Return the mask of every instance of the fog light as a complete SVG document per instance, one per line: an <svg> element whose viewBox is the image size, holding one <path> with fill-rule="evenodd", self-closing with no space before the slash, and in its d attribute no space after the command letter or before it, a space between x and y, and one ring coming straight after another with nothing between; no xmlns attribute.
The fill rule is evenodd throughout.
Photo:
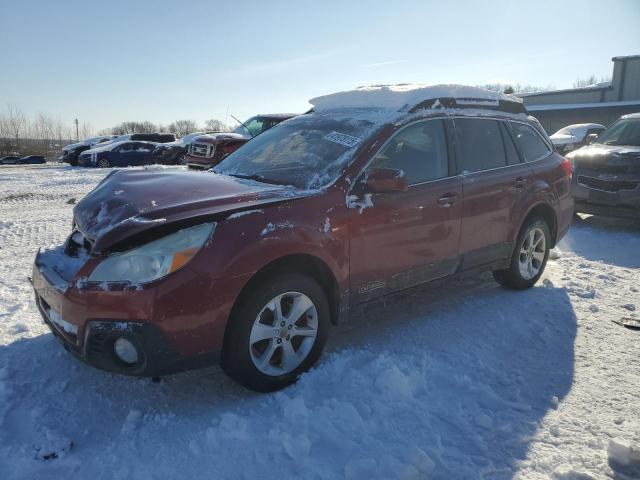
<svg viewBox="0 0 640 480"><path fill-rule="evenodd" d="M114 344L114 351L116 355L119 359L125 363L129 364L133 364L137 363L138 359L138 353L136 347L128 340L124 338L118 338Z"/></svg>

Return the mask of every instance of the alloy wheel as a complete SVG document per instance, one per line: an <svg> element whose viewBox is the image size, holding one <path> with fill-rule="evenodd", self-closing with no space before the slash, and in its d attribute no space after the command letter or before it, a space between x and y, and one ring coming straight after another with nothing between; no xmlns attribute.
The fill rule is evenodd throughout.
<svg viewBox="0 0 640 480"><path fill-rule="evenodd" d="M543 265L546 253L546 239L544 231L538 227L533 227L526 233L520 246L519 261L519 272L523 279L530 280L538 275Z"/></svg>
<svg viewBox="0 0 640 480"><path fill-rule="evenodd" d="M271 299L261 310L254 322L250 334L249 345L251 358L255 367L261 372L267 375L274 376L284 375L298 368L308 356L314 345L318 332L318 312L312 300L304 294L299 292L286 292Z"/></svg>

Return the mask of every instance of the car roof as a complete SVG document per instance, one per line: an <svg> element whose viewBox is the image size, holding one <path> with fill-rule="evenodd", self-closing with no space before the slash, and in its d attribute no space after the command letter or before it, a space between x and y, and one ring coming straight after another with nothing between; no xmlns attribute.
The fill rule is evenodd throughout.
<svg viewBox="0 0 640 480"><path fill-rule="evenodd" d="M415 113L419 110L438 109L467 109L471 108L487 110L495 110L515 114L526 113L525 108L521 98L480 88L454 84L440 85L410 84L399 84L395 85L376 85L359 87L354 90L339 92L314 98L308 101L313 105L314 112L348 109L372 109L399 112Z"/></svg>
<svg viewBox="0 0 640 480"><path fill-rule="evenodd" d="M638 113L633 113L625 115L622 116L621 119L636 119L640 118L640 112L636 112Z"/></svg>

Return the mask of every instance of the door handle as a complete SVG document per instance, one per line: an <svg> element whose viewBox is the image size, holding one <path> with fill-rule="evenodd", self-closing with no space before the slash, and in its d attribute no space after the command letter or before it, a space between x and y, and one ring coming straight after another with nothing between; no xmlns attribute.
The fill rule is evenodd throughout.
<svg viewBox="0 0 640 480"><path fill-rule="evenodd" d="M524 177L519 177L514 181L513 185L514 189L518 190L522 190L525 189L528 182L526 178Z"/></svg>
<svg viewBox="0 0 640 480"><path fill-rule="evenodd" d="M445 194L437 199L437 202L440 207L447 208L451 207L455 202L458 196L457 194Z"/></svg>

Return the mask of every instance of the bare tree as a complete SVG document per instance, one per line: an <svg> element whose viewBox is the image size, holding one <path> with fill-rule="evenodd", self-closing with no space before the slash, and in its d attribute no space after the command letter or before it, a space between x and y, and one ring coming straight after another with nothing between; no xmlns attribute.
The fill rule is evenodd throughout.
<svg viewBox="0 0 640 480"><path fill-rule="evenodd" d="M26 118L24 114L17 105L13 104L7 104L7 122L11 136L15 138L16 146L18 146L20 138L21 133L23 133L27 126L27 122Z"/></svg>
<svg viewBox="0 0 640 480"><path fill-rule="evenodd" d="M83 122L80 128L80 136L82 139L86 139L92 137L93 135L93 130L90 124L85 122Z"/></svg>
<svg viewBox="0 0 640 480"><path fill-rule="evenodd" d="M168 125L168 131L176 133L179 137L198 131L198 126L196 122L192 120L177 120Z"/></svg>
<svg viewBox="0 0 640 480"><path fill-rule="evenodd" d="M601 77L599 82L597 77L593 74L585 78L579 78L575 80L573 84L573 88L583 88L595 85L599 83L610 82L612 78L608 77Z"/></svg>
<svg viewBox="0 0 640 480"><path fill-rule="evenodd" d="M111 129L113 135L120 135L136 133L152 133L157 131L158 127L154 123L147 121L137 122L139 121L125 121Z"/></svg>
<svg viewBox="0 0 640 480"><path fill-rule="evenodd" d="M217 119L210 119L205 121L205 128L207 131L218 132L226 132L231 130L230 126L227 125L223 122Z"/></svg>
<svg viewBox="0 0 640 480"><path fill-rule="evenodd" d="M555 85L548 85L545 87L530 85L512 84L496 83L490 84L478 85L478 87L493 91L500 92L518 94L530 93L553 90L555 89Z"/></svg>

